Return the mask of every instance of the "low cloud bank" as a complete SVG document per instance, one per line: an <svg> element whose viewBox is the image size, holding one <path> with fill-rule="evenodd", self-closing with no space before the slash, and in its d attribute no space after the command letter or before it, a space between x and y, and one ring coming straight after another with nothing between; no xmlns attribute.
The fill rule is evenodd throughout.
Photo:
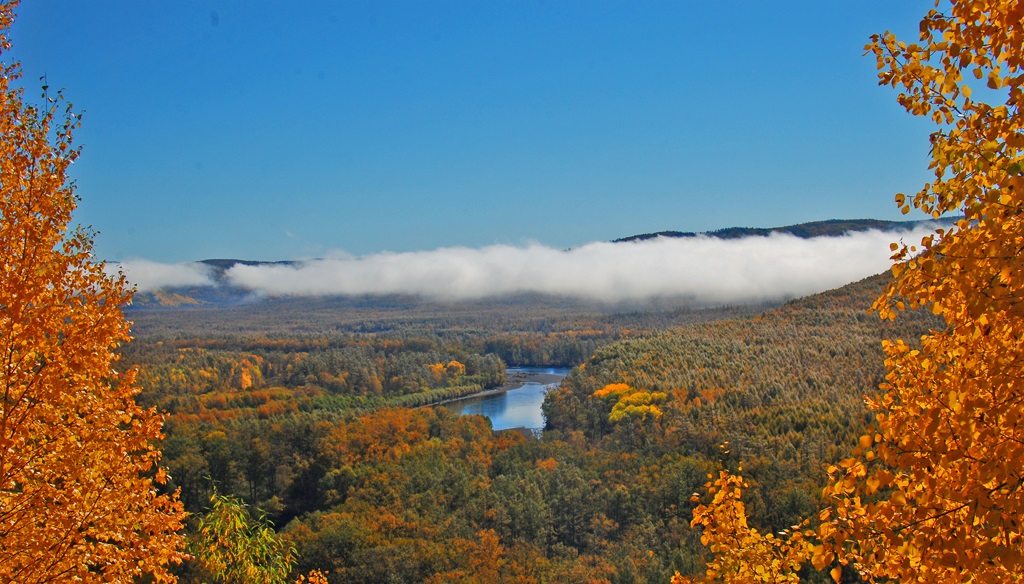
<svg viewBox="0 0 1024 584"><path fill-rule="evenodd" d="M202 264L196 263L187 263L165 264L142 259L132 259L117 263L107 264L107 272L113 276L120 271L124 272L129 282L135 285L138 291L145 292L166 288L213 285L210 268Z"/></svg>
<svg viewBox="0 0 1024 584"><path fill-rule="evenodd" d="M609 303L684 297L700 303L719 304L746 303L802 296L841 286L890 268L889 243L901 239L914 244L933 229L923 227L909 232L857 232L838 237L802 239L786 234L726 240L711 237L663 238L627 243L592 243L567 251L535 244L522 247L495 245L477 249L457 247L406 253L381 253L360 257L327 258L290 265L235 265L225 274L229 283L265 295L315 295L413 294L441 300L467 300L521 293L541 293Z"/></svg>

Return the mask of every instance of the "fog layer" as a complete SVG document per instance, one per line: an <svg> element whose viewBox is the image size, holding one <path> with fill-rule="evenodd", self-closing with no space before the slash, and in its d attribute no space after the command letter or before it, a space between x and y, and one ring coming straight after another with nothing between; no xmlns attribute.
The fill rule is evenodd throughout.
<svg viewBox="0 0 1024 584"><path fill-rule="evenodd" d="M263 295L318 295L413 294L440 300L476 299L528 292L565 296L610 303L681 297L712 304L748 303L801 296L841 286L890 268L889 243L901 239L914 243L932 230L924 228L911 232L859 232L837 237L800 238L784 234L728 240L702 236L687 238L663 238L627 243L592 243L566 251L535 244L523 247L497 245L480 248L457 247L406 253L381 253L360 257L340 257L314 260L288 265L235 265L226 274L227 282Z"/></svg>
<svg viewBox="0 0 1024 584"><path fill-rule="evenodd" d="M130 283L136 286L138 291L145 292L167 288L214 285L210 268L204 264L196 263L165 264L142 259L130 259L119 263L107 264L107 273L114 276L119 270L125 274Z"/></svg>

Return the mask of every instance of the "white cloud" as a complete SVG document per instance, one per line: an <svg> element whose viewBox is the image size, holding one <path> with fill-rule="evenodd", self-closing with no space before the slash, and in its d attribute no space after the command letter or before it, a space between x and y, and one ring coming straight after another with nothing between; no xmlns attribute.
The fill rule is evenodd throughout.
<svg viewBox="0 0 1024 584"><path fill-rule="evenodd" d="M661 238L629 243L592 243L567 251L534 244L523 247L496 245L477 249L458 247L407 253L380 253L356 258L342 254L292 265L236 265L226 273L228 282L265 295L323 295L412 294L445 300L476 299L529 291L606 302L642 301L657 298L688 297L702 303L743 303L796 297L834 288L885 270L890 266L889 243L901 238L914 243L933 229L923 227L911 232L859 232L837 237L803 239L783 234L727 240L702 236L690 238Z"/></svg>
<svg viewBox="0 0 1024 584"><path fill-rule="evenodd" d="M213 285L209 266L198 263L183 263L169 264L159 263L143 259L131 259L118 263L106 265L109 274L116 274L119 270L124 272L129 282L135 285L139 291L143 292L173 287L198 286Z"/></svg>

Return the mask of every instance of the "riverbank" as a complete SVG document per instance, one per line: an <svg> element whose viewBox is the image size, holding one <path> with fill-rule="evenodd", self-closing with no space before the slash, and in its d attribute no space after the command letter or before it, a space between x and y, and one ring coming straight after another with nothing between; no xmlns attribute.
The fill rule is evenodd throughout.
<svg viewBox="0 0 1024 584"><path fill-rule="evenodd" d="M566 374L551 373L546 371L526 371L513 369L507 371L505 383L497 387L454 398L432 403L430 407L448 404L453 402L501 394L524 387L525 385L533 383L543 385L559 384Z"/></svg>

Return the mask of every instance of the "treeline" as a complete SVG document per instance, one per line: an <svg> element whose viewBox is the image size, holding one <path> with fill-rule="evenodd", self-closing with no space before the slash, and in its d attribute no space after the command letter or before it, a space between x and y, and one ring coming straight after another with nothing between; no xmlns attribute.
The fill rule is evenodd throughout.
<svg viewBox="0 0 1024 584"><path fill-rule="evenodd" d="M261 338L154 341L133 343L125 353L127 363L140 366L139 381L146 390L140 399L147 405L154 405L181 421L209 421L250 417L268 418L285 413L358 410L388 405L424 405L501 385L505 380L505 363L496 354L479 354L456 348L448 349L432 339L390 339L350 336L329 339L295 340Z"/></svg>
<svg viewBox="0 0 1024 584"><path fill-rule="evenodd" d="M218 344L219 348L237 348L240 342L255 339L295 344L314 343L353 336L398 339L408 342L418 338L435 346L458 347L475 352L501 352L508 364L571 367L581 362L576 356L588 357L594 342L611 342L635 333L752 314L762 311L764 306L700 307L683 301L633 305L598 305L535 294L509 298L455 303L432 302L411 297L387 297L271 298L235 305L200 305L177 307L133 306L126 311L134 334L143 344L158 341L175 341ZM483 348L488 342L496 343L493 351Z"/></svg>

